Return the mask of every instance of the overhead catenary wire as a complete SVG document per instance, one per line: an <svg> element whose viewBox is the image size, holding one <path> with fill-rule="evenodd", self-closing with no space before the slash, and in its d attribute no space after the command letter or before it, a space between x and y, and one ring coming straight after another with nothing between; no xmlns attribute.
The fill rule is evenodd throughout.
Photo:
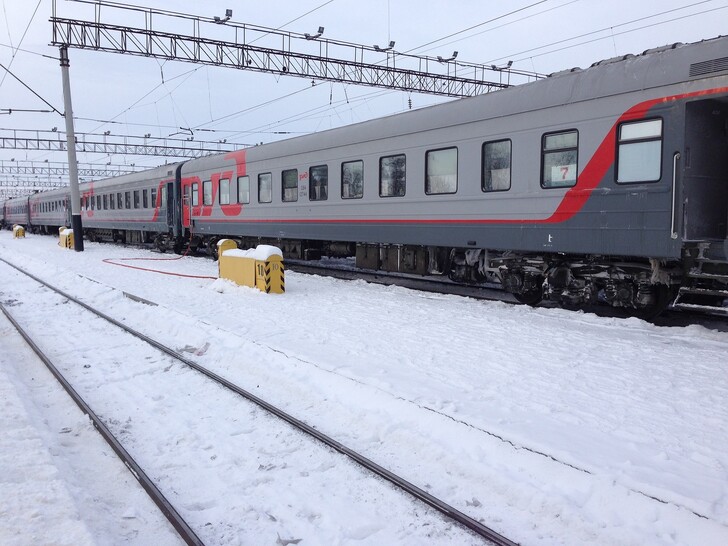
<svg viewBox="0 0 728 546"><path fill-rule="evenodd" d="M638 18L607 27L574 36L539 46L486 61L486 63L497 62L502 60L509 59L556 45L568 42L596 34L658 17L714 1L715 0L701 0L701 1L668 10L651 15ZM613 32L610 36L615 36L628 33L694 16L700 15L714 11L728 8L728 6L723 6L712 9L694 13L671 19L639 27L615 34ZM570 45L570 46L528 57L535 57L575 47L610 37L606 36L597 39Z"/></svg>
<svg viewBox="0 0 728 546"><path fill-rule="evenodd" d="M0 68L2 68L26 88L30 91L38 98L48 106L55 112L62 116L65 115L57 109L22 80L12 72L4 65L0 62Z"/></svg>
<svg viewBox="0 0 728 546"><path fill-rule="evenodd" d="M22 35L17 48L13 47L13 53L10 61L8 65L8 68L12 66L19 47L21 46L37 12L42 0L39 0L27 25ZM0 81L0 88L1 88L5 80L7 73L5 73ZM8 31L8 35L11 40L10 35L9 28ZM6 18L7 20L7 13Z"/></svg>

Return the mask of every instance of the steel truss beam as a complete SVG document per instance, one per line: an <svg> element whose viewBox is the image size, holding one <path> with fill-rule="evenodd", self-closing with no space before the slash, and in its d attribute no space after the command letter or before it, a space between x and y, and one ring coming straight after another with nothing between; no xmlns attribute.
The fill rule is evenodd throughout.
<svg viewBox="0 0 728 546"><path fill-rule="evenodd" d="M0 160L0 174L21 175L69 176L68 163L52 162L22 161L12 161ZM78 174L85 177L102 178L111 177L129 173L136 172L145 168L132 165L113 165L109 164L103 165L83 164L78 163Z"/></svg>
<svg viewBox="0 0 728 546"><path fill-rule="evenodd" d="M234 151L236 146L229 143L200 141L176 139L152 139L159 142L149 143L147 138L126 136L122 137L110 135L79 134L76 138L76 151L81 152L107 154L134 155L146 155L168 157L196 158L212 154ZM0 149L11 149L33 151L67 151L67 146L64 132L10 130L0 129Z"/></svg>
<svg viewBox="0 0 728 546"><path fill-rule="evenodd" d="M34 180L26 178L19 179L13 178L0 178L0 188L6 189L9 188L55 188L68 186L68 180Z"/></svg>
<svg viewBox="0 0 728 546"><path fill-rule="evenodd" d="M511 75L521 76L527 81L541 76L533 73L455 61L454 57L446 59L404 54L383 48L359 45L255 26L225 22L224 27L234 29L234 42L201 37L200 23L213 23L212 19L106 2L84 2L96 5L95 22L56 17L54 5L52 45L150 57L302 77L313 80L331 81L454 97L474 96L509 86ZM145 29L101 22L102 6L106 13L110 9L123 9L144 16ZM192 21L193 35L187 35L155 30L152 22L170 22L164 18ZM255 41L280 42L280 47L264 47ZM364 56L381 59L383 54L386 62L365 62ZM485 74L496 74L500 81L488 81ZM302 51L293 51L292 43L300 44Z"/></svg>

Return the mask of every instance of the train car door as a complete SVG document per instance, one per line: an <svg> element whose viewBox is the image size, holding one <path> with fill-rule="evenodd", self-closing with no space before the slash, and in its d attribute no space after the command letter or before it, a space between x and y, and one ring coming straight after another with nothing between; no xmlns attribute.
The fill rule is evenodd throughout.
<svg viewBox="0 0 728 546"><path fill-rule="evenodd" d="M166 216L167 226L175 236L178 235L176 227L175 217L174 196L174 182L167 182L165 185L165 200L164 204L166 208Z"/></svg>
<svg viewBox="0 0 728 546"><path fill-rule="evenodd" d="M188 181L186 184L183 180L182 185L182 224L183 228L189 229L191 225L191 185Z"/></svg>
<svg viewBox="0 0 728 546"><path fill-rule="evenodd" d="M684 233L687 240L719 240L728 239L728 97L690 102L686 104L685 149L683 160Z"/></svg>

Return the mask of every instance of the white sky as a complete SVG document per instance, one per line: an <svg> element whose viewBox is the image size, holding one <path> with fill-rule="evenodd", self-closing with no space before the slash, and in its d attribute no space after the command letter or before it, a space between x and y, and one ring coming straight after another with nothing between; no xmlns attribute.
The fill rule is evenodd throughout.
<svg viewBox="0 0 728 546"><path fill-rule="evenodd" d="M728 0L650 0L646 1L558 0L503 2L476 0L437 2L418 0L309 0L262 2L209 1L202 3L185 0L170 2L147 0L145 6L205 16L223 15L230 7L234 21L277 28L313 10L286 27L286 31L314 33L319 26L325 26L325 37L370 45L396 40L395 50L447 57L457 50L459 61L503 64L514 59L514 68L548 73L576 66L586 67L598 60L676 42L692 42L721 35L728 12ZM196 140L222 140L243 143L267 142L297 134L313 132L403 111L411 98L413 109L449 99L349 85L321 83L313 88L309 80L131 56L70 49L71 81L77 133L110 131L114 134L165 137L184 127L193 127ZM50 47L52 0L0 0L0 62L57 109L64 110L57 48ZM46 105L0 68L0 109L46 109ZM56 113L15 113L4 116L0 110L0 129L63 130L63 119ZM78 158L81 163L133 163L152 166L164 162L157 157L108 156L81 153ZM66 161L65 154L0 149L0 159ZM93 6L58 0L58 16L93 20ZM528 6L515 14L417 50L422 45ZM102 22L131 24L135 21L110 13ZM225 38L226 28L214 26L212 37ZM180 26L168 30L189 34L189 28ZM569 40L551 47L542 47L562 40Z"/></svg>

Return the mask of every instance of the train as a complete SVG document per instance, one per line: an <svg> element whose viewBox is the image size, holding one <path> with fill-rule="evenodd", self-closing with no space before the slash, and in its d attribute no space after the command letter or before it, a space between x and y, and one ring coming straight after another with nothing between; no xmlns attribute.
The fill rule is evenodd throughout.
<svg viewBox="0 0 728 546"><path fill-rule="evenodd" d="M205 250L214 254L219 238L235 239L242 248L262 243L278 245L286 257L312 261L325 256L354 258L360 268L424 275L444 275L457 282L500 286L522 303L533 305L547 299L570 309L602 304L625 309L637 316L654 317L669 306L728 312L728 36L687 44L675 44L597 62L585 69L572 68L530 83L355 124L80 185L84 238L155 244L160 251ZM52 232L69 222L69 190L56 189L6 201L1 212L3 224L24 224L29 230Z"/></svg>

